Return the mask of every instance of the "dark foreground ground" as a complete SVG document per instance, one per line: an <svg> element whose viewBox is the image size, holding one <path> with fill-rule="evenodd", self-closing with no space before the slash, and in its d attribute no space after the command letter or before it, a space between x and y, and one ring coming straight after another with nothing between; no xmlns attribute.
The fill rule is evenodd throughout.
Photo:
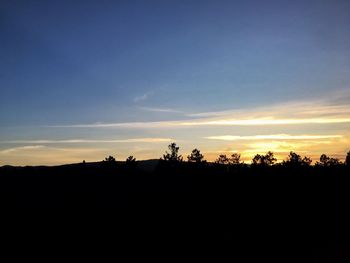
<svg viewBox="0 0 350 263"><path fill-rule="evenodd" d="M350 169L345 167L271 167L263 168L183 165L159 165L140 163L135 167L127 167L121 163L114 164L96 163L53 167L27 167L23 168L7 167L0 168L0 199L2 215L12 220L7 230L29 231L31 235L43 235L49 238L56 235L65 236L66 242L76 242L101 243L111 240L134 245L136 243L152 247L156 254L169 250L168 257L176 257L188 249L193 252L198 244L201 248L218 246L222 251L215 256L228 255L228 259L234 259L238 262L245 262L277 259L281 262L289 261L328 262L350 262L349 236L350 232L349 208L350 194ZM202 249L196 253L205 257L212 250Z"/></svg>

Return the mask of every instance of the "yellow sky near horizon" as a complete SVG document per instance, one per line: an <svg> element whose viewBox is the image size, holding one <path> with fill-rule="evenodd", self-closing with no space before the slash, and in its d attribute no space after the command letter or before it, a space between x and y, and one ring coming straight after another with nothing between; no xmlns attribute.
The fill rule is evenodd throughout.
<svg viewBox="0 0 350 263"><path fill-rule="evenodd" d="M284 103L263 107L215 112L193 113L187 113L178 110L152 109L159 111L166 117L176 111L179 116L174 120L139 122L78 124L38 127L50 134L59 129L67 134L87 132L92 135L81 137L77 136L61 138L50 136L42 138L25 138L0 141L0 165L50 165L81 162L82 160L91 161L99 161L110 155L115 156L117 160L124 160L131 155L135 156L138 160L147 159L159 159L167 149L167 145L172 142L176 142L180 148L180 152L185 158L195 148L200 149L208 161L214 161L220 153L229 155L235 152L240 153L244 161L249 163L255 154L263 154L269 151L273 151L279 161L283 161L291 150L305 156L309 156L316 162L322 153L343 160L350 149L350 108L347 103L340 103L335 100L319 100L306 102L301 101Z"/></svg>

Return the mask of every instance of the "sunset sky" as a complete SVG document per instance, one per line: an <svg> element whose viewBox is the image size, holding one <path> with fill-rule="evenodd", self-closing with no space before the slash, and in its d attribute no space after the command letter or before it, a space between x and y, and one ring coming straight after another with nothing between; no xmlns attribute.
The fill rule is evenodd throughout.
<svg viewBox="0 0 350 263"><path fill-rule="evenodd" d="M174 140L180 147L180 154L187 156L193 148L199 148L208 160L213 160L220 154L241 153L244 160L248 163L255 154L273 151L281 162L291 150L316 161L322 153L342 159L350 149L350 0L263 1L259 0L225 1L166 1L23 1L1 0L0 5L0 165L48 165L89 161L99 161L111 154L121 161L132 154L138 159L160 158Z"/></svg>

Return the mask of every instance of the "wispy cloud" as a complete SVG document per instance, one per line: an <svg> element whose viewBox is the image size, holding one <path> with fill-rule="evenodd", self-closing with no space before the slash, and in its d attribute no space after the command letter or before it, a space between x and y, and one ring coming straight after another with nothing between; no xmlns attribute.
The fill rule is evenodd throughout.
<svg viewBox="0 0 350 263"><path fill-rule="evenodd" d="M90 161L102 160L106 156L111 153L111 149L107 149L83 148L70 148L52 147L41 145L35 145L31 146L16 147L7 149L0 151L1 161L0 165L4 164L15 165L53 165L80 162L83 160Z"/></svg>
<svg viewBox="0 0 350 263"><path fill-rule="evenodd" d="M150 96L154 94L154 91L152 90L149 91L140 95L136 96L133 98L133 102L136 103L148 100L150 97Z"/></svg>
<svg viewBox="0 0 350 263"><path fill-rule="evenodd" d="M207 112L191 113L187 113L186 116L191 117L201 117L199 118L206 117L214 117L223 116L232 113L237 112L234 110L227 110L225 111L217 111Z"/></svg>
<svg viewBox="0 0 350 263"><path fill-rule="evenodd" d="M86 143L152 143L169 142L173 140L169 138L133 138L131 139L106 140L77 139L65 140L23 140L1 141L0 143L6 144L4 143L19 144L65 144Z"/></svg>
<svg viewBox="0 0 350 263"><path fill-rule="evenodd" d="M69 125L46 126L46 127L73 128L81 128L83 132L90 129L107 129L99 131L105 137L83 139L76 135L78 138L59 140L25 140L3 141L1 146L11 143L18 144L13 146L34 145L47 145L45 149L20 150L14 151L10 155L3 154L0 161L8 163L12 162L25 163L27 159L34 160L35 155L37 163L41 163L50 152L52 159L46 159L48 163L55 158L61 162L68 160L78 160L82 158L89 160L100 159L111 153L123 158L127 155L135 155L139 158L158 158L165 150L164 143L182 140L179 144L182 150L189 152L192 147L198 147L205 153L208 160L214 160L219 152L229 153L234 150L240 152L245 160L250 160L256 153L264 153L269 150L274 151L279 158L285 158L291 150L299 152L317 159L323 153L340 156L348 151L349 142L350 108L349 102L345 100L334 100L330 99L319 100L291 102L246 109L238 109L188 114L175 109L151 107L142 107L140 110L163 113L177 113L164 120L164 114L161 121L153 120L154 121L95 123L80 123ZM116 131L108 129L126 129L120 132L130 132L140 137L147 136L155 136L156 138L113 138ZM83 150L73 150L75 146L92 149L90 153ZM71 134L77 134L76 131L71 131ZM59 150L60 146L67 150ZM119 143L117 148L114 143Z"/></svg>
<svg viewBox="0 0 350 263"><path fill-rule="evenodd" d="M157 128L176 127L178 122L174 121L167 121L169 122L163 121L159 121L161 122L130 122L110 123L102 123L82 124L61 125L57 125L49 126L47 127L60 128Z"/></svg>
<svg viewBox="0 0 350 263"><path fill-rule="evenodd" d="M339 104L335 105L323 100L309 102L292 102L248 109L232 110L187 114L178 110L163 108L142 107L143 110L158 112L177 113L181 113L190 118L185 120L154 121L142 122L127 122L105 123L76 124L68 125L58 125L50 127L92 128L132 128L136 129L151 128L173 128L190 127L213 126L255 126L292 125L315 124L327 124L350 123L350 108L349 104Z"/></svg>
<svg viewBox="0 0 350 263"><path fill-rule="evenodd" d="M242 136L226 135L220 136L214 136L204 137L205 139L216 140L232 141L243 140L313 140L328 139L332 139L341 138L344 136L340 135L299 135L279 134L275 134L273 135L264 135Z"/></svg>
<svg viewBox="0 0 350 263"><path fill-rule="evenodd" d="M18 152L23 151L32 151L30 150L42 149L46 147L42 145L29 145L31 146L27 146L15 147L3 150L0 151L0 154L9 154Z"/></svg>
<svg viewBox="0 0 350 263"><path fill-rule="evenodd" d="M179 124L182 126L250 126L273 125L283 125L304 124L321 124L342 123L346 123L350 122L350 118L299 118L301 119L293 118L284 118L280 119L272 117L265 117L267 118L243 119L226 119L214 120L204 121L182 122Z"/></svg>
<svg viewBox="0 0 350 263"><path fill-rule="evenodd" d="M146 93L145 94L138 96L134 97L133 100L135 103L139 103L138 102L147 100L149 95Z"/></svg>
<svg viewBox="0 0 350 263"><path fill-rule="evenodd" d="M321 117L329 115L342 116L349 116L350 110L349 103L344 104L331 104L330 102L318 100L319 101L303 102L289 102L276 104L268 106L264 106L251 108L241 109L231 109L220 111L206 112L192 113L186 114L186 116L193 117L207 118L214 117L229 118L227 117L246 118L251 117L258 118L269 117L273 116L274 118L285 116L290 118L298 116L300 118L304 117L304 118L312 116L317 118L317 116Z"/></svg>
<svg viewBox="0 0 350 263"><path fill-rule="evenodd" d="M265 117L267 118L241 119L228 119L206 120L177 121L170 121L148 122L132 122L110 123L81 124L65 125L60 125L50 126L48 127L67 128L153 128L179 128L184 127L217 126L255 126L278 125L285 125L308 124L325 124L346 123L350 123L350 117L348 118L329 117L329 118L281 118Z"/></svg>
<svg viewBox="0 0 350 263"><path fill-rule="evenodd" d="M161 108L145 107L139 107L141 110L153 112L174 113L184 113L183 111L167 108Z"/></svg>

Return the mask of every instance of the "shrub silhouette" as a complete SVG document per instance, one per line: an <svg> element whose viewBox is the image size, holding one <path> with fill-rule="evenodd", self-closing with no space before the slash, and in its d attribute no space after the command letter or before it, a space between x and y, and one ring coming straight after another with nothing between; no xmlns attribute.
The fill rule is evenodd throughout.
<svg viewBox="0 0 350 263"><path fill-rule="evenodd" d="M277 160L274 156L273 152L269 151L266 155L262 155L258 154L256 155L255 156L252 161L252 165L256 166L260 165L261 166L270 166L274 164Z"/></svg>
<svg viewBox="0 0 350 263"><path fill-rule="evenodd" d="M166 152L163 156L163 160L169 162L182 162L183 160L182 156L178 154L179 148L176 144L175 142L174 142L169 145L168 144L168 148L170 152Z"/></svg>
<svg viewBox="0 0 350 263"><path fill-rule="evenodd" d="M103 164L105 168L109 169L111 168L115 168L117 163L115 158L113 156L109 156L105 158L102 162L102 164Z"/></svg>
<svg viewBox="0 0 350 263"><path fill-rule="evenodd" d="M135 168L137 165L136 158L133 157L135 156L130 156L126 159L125 163L125 167L131 169Z"/></svg>
<svg viewBox="0 0 350 263"><path fill-rule="evenodd" d="M116 162L116 160L113 156L109 156L105 158L104 161L105 162L111 163Z"/></svg>
<svg viewBox="0 0 350 263"><path fill-rule="evenodd" d="M136 158L132 157L134 156L130 156L126 159L126 163L135 163L136 162Z"/></svg>
<svg viewBox="0 0 350 263"><path fill-rule="evenodd" d="M196 148L192 150L191 154L187 156L188 162L192 162L199 163L206 162L204 159L203 161L204 157L197 148Z"/></svg>
<svg viewBox="0 0 350 263"><path fill-rule="evenodd" d="M326 155L327 154L322 154L320 157L320 161L318 162L316 162L316 166L320 166L327 167L340 165L342 163L336 158L332 158Z"/></svg>
<svg viewBox="0 0 350 263"><path fill-rule="evenodd" d="M224 154L220 155L219 156L215 161L215 163L219 164L230 165L240 165L244 163L240 160L241 155L237 153L234 153L230 156L232 157L226 157L228 156Z"/></svg>

